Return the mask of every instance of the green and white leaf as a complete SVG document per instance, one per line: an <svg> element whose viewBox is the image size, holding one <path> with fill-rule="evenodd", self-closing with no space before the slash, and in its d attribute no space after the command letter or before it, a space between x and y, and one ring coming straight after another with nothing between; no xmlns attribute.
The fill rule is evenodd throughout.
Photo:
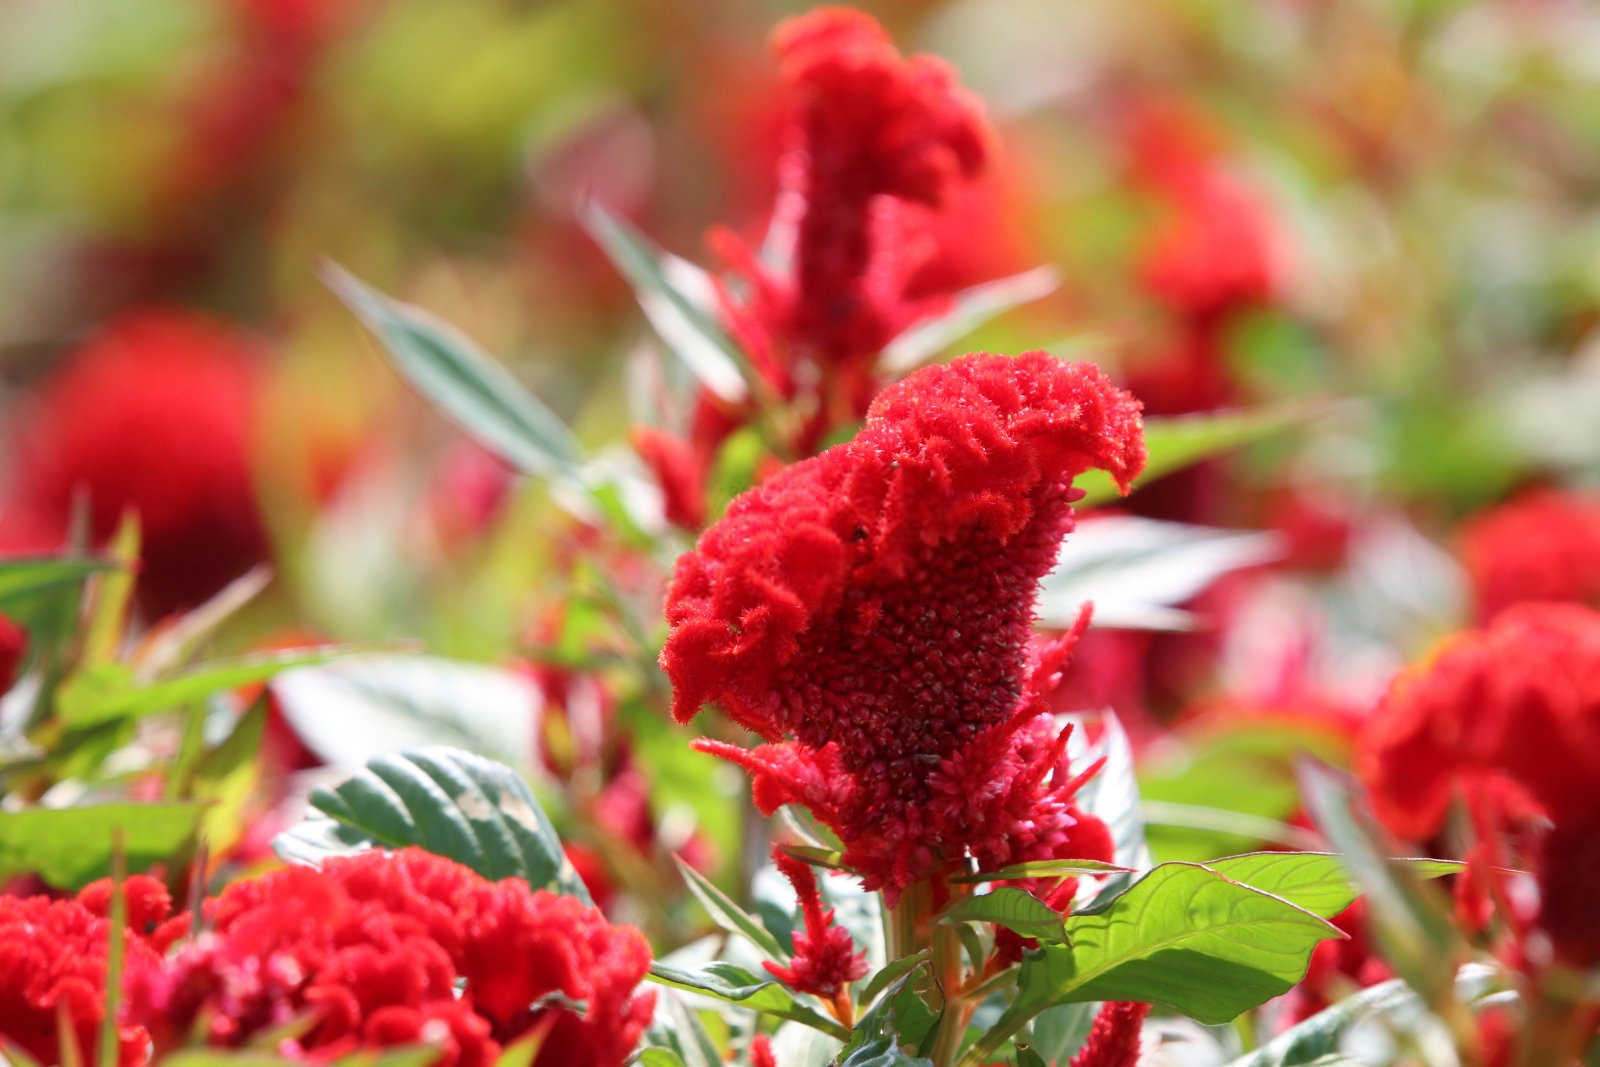
<svg viewBox="0 0 1600 1067"><path fill-rule="evenodd" d="M1006 277L968 287L956 293L949 308L941 314L914 324L889 342L880 359L881 368L891 377L899 377L929 361L946 348L997 315L1044 297L1060 285L1059 271L1046 265Z"/></svg>
<svg viewBox="0 0 1600 1067"><path fill-rule="evenodd" d="M541 708L540 692L525 676L499 668L430 656L383 654L352 657L333 663L284 672L270 684L282 712L298 734L315 753L331 766L356 769L389 750L433 744L452 744L513 765L524 763L534 750L534 739Z"/></svg>
<svg viewBox="0 0 1600 1067"><path fill-rule="evenodd" d="M1081 523L1063 542L1054 568L1042 581L1036 618L1042 626L1064 629L1072 625L1085 603L1094 603L1092 626L1128 629L1191 630L1197 622L1190 613L1177 608L1225 574L1278 559L1284 552L1283 540L1274 533L1226 530L1119 515L1101 517Z"/></svg>
<svg viewBox="0 0 1600 1067"><path fill-rule="evenodd" d="M315 865L330 856L349 854L373 847L396 849L414 845L464 864L491 881L518 876L535 889L547 889L590 900L586 889L566 858L553 827L524 781L507 766L458 749L438 746L388 753L369 761L365 768L336 787L314 791L309 801L314 812L273 840L276 852L287 861Z"/></svg>

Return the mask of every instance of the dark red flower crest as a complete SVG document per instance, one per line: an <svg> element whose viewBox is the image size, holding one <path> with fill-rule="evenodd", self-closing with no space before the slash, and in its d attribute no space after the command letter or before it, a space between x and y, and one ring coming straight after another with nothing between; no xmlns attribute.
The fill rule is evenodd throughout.
<svg viewBox="0 0 1600 1067"><path fill-rule="evenodd" d="M1045 840L1072 821L1028 822L1044 782L1064 763L1061 740L1047 723L1033 727L1039 693L1055 682L1071 639L1040 649L1031 635L1035 593L1072 521L1072 478L1092 467L1106 468L1123 487L1141 470L1144 454L1138 404L1090 364L1063 364L1042 352L1014 358L978 354L923 371L880 394L854 440L793 466L736 500L678 565L666 607L671 630L661 660L674 685L674 715L685 722L709 699L772 744L752 752L704 744L756 771L756 797L763 808L800 800L840 831L870 885L904 886L1019 818Z"/></svg>

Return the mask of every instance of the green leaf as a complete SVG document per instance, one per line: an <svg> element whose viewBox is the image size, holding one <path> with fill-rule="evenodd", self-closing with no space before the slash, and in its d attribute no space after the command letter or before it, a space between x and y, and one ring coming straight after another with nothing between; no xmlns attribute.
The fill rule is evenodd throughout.
<svg viewBox="0 0 1600 1067"><path fill-rule="evenodd" d="M1426 1010L1420 998L1400 979L1393 979L1360 990L1286 1030L1261 1047L1230 1062L1226 1067L1306 1067L1323 1064L1327 1057L1339 1055L1344 1036L1356 1025L1364 1020L1377 1017L1389 1020L1402 1032L1414 1029L1417 1017ZM1467 964L1457 972L1453 981L1453 996L1458 1003L1481 1008L1483 998L1499 985L1503 977L1493 969L1479 964Z"/></svg>
<svg viewBox="0 0 1600 1067"><path fill-rule="evenodd" d="M13 606L43 593L78 586L89 575L112 568L114 564L106 560L82 558L40 557L20 557L0 561L0 611L13 615Z"/></svg>
<svg viewBox="0 0 1600 1067"><path fill-rule="evenodd" d="M1066 919L1067 944L1047 945L1023 958L1016 1001L978 1043L982 1053L991 1054L1032 1017L1047 1006L1082 1001L1142 1001L1160 1005L1208 1024L1220 1024L1286 991L1303 977L1315 944L1344 935L1323 919L1280 898L1240 884L1198 864L1170 863L1158 866L1098 912L1076 914Z"/></svg>
<svg viewBox="0 0 1600 1067"><path fill-rule="evenodd" d="M1313 852L1267 852L1250 853L1208 861L1206 866L1234 880L1283 898L1324 918L1330 918L1347 908L1359 893L1348 871L1344 859L1337 854ZM1459 871L1463 865L1454 861L1426 859L1395 860L1420 877L1433 878Z"/></svg>
<svg viewBox="0 0 1600 1067"><path fill-rule="evenodd" d="M681 997L668 991L658 999L655 1017L642 1039L647 1046L668 1050L686 1067L721 1067L722 1059L719 1051L695 1013L688 1008Z"/></svg>
<svg viewBox="0 0 1600 1067"><path fill-rule="evenodd" d="M274 839L274 849L288 861L314 864L331 855L344 855L372 846L395 849L414 845L464 864L491 881L518 876L534 888L561 892L589 902L587 891L567 860L551 823L524 781L507 766L461 750L437 746L405 750L376 757L363 770L331 790L314 790L309 803L320 814L310 815Z"/></svg>
<svg viewBox="0 0 1600 1067"><path fill-rule="evenodd" d="M1049 1063L1067 1063L1083 1044L1089 1034L1099 1007L1098 1001L1058 1005L1044 1010L1033 1019L1027 1044Z"/></svg>
<svg viewBox="0 0 1600 1067"><path fill-rule="evenodd" d="M640 1051L637 1058L637 1063L642 1067L685 1067L683 1059L675 1052L669 1049L660 1047L651 1047Z"/></svg>
<svg viewBox="0 0 1600 1067"><path fill-rule="evenodd" d="M58 708L64 722L76 727L122 718L137 718L172 710L215 693L265 681L280 672L297 667L323 663L350 653L348 648L328 647L282 652L260 653L203 664L180 675L146 685L138 685L127 668L117 663L103 663L71 677L63 685L58 697Z"/></svg>
<svg viewBox="0 0 1600 1067"><path fill-rule="evenodd" d="M1267 408L1170 417L1151 417L1143 421L1148 457L1144 470L1135 483L1134 490L1164 475L1212 457L1275 435L1303 423L1325 411L1326 405L1296 403ZM1102 471L1093 470L1075 479L1075 486L1087 493L1076 506L1081 509L1097 506L1117 499L1120 494L1111 478Z"/></svg>
<svg viewBox="0 0 1600 1067"><path fill-rule="evenodd" d="M983 872L952 877L948 881L958 884L971 884L1012 880L1085 874L1094 875L1110 873L1132 873L1132 868L1095 860L1081 859L1048 860L1028 861L1010 865L992 872Z"/></svg>
<svg viewBox="0 0 1600 1067"><path fill-rule="evenodd" d="M249 1049L195 1048L174 1052L156 1061L162 1067L293 1067L301 1061L274 1055L268 1052ZM378 1050L371 1049L354 1052L330 1061L326 1067L429 1067L439 1058L440 1049L427 1045L409 1045Z"/></svg>
<svg viewBox="0 0 1600 1067"><path fill-rule="evenodd" d="M997 923L1024 937L1035 938L1045 941L1060 942L1064 936L1062 916L1030 893L1015 887L1001 886L984 895L966 896L955 902L940 915L938 922L950 924L973 921Z"/></svg>
<svg viewBox="0 0 1600 1067"><path fill-rule="evenodd" d="M947 346L957 341L995 316L1048 295L1058 287L1061 278L1054 267L1042 266L1010 276L974 285L957 292L945 312L914 324L889 342L880 360L881 369L890 377L900 377L931 359Z"/></svg>
<svg viewBox="0 0 1600 1067"><path fill-rule="evenodd" d="M324 280L381 342L400 372L427 398L476 439L521 470L537 476L562 478L581 485L582 449L568 426L458 329L413 306L388 298L333 263L324 268Z"/></svg>
<svg viewBox="0 0 1600 1067"><path fill-rule="evenodd" d="M136 873L173 856L192 841L202 813L202 806L194 803L132 804L124 803L0 813L0 880L24 873L35 873L51 885L73 890L110 872L114 833L120 829L128 868Z"/></svg>
<svg viewBox="0 0 1600 1067"><path fill-rule="evenodd" d="M744 937L770 958L780 962L787 961L790 955L758 918L743 909L704 876L675 856L674 861L691 892L717 925L729 932Z"/></svg>
<svg viewBox="0 0 1600 1067"><path fill-rule="evenodd" d="M1457 964L1470 953L1454 923L1448 902L1433 894L1405 864L1390 859L1391 847L1384 832L1359 804L1348 779L1329 768L1309 761L1302 762L1300 778L1306 805L1316 824L1339 853L1368 903L1371 925L1387 962L1431 1005L1447 997Z"/></svg>
<svg viewBox="0 0 1600 1067"><path fill-rule="evenodd" d="M886 966L870 977L860 991L858 998L862 1004L872 1004L878 996L885 988L928 960L931 949L924 948L914 953L889 962Z"/></svg>
<svg viewBox="0 0 1600 1067"><path fill-rule="evenodd" d="M837 1022L800 1003L794 994L778 983L752 974L732 964L715 961L696 971L689 971L657 962L650 969L649 976L653 981L708 996L764 1014L801 1023L842 1040L848 1037L848 1032Z"/></svg>
<svg viewBox="0 0 1600 1067"><path fill-rule="evenodd" d="M1175 606L1188 601L1224 574L1279 559L1285 550L1281 536L1270 532L1229 530L1149 519L1131 515L1114 515L1081 524L1063 543L1054 568L1042 579L1036 613L1040 625L1062 629L1071 628L1086 603L1094 603L1093 625L1126 629L1187 630L1197 625L1194 615Z"/></svg>
<svg viewBox="0 0 1600 1067"><path fill-rule="evenodd" d="M655 331L702 385L723 400L735 404L745 399L754 376L743 354L721 326L706 297L712 283L698 268L653 246L645 237L594 200L583 206L581 217L588 231L634 288L637 300Z"/></svg>
<svg viewBox="0 0 1600 1067"><path fill-rule="evenodd" d="M930 1060L911 1056L901 1051L901 1044L914 1044L917 1038L914 1034L902 1033L902 1026L909 1023L908 1029L919 1030L933 1019L908 986L910 972L895 980L869 1011L858 1020L848 1036L848 1041L836 1062L839 1067L917 1067L931 1064ZM915 1019L907 1020L900 1017L913 1011L919 1016Z"/></svg>
<svg viewBox="0 0 1600 1067"><path fill-rule="evenodd" d="M1100 912L1072 915L1065 922L1069 945L1048 949L1024 964L1023 988L1037 987L1041 977L1054 992L1052 1002L1084 1000L1135 1000L1162 1004L1207 1024L1220 1024L1286 990L1303 976L1312 949L1322 940L1344 936L1323 919L1283 899L1233 881L1203 866L1179 863L1158 866Z"/></svg>

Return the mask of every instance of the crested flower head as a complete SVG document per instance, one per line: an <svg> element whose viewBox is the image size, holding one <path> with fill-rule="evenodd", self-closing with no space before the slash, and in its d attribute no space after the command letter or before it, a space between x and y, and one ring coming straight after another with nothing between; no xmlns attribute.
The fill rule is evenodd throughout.
<svg viewBox="0 0 1600 1067"><path fill-rule="evenodd" d="M1039 647L1031 634L1036 591L1072 521L1072 477L1099 466L1125 487L1143 466L1144 454L1138 404L1090 364L1066 365L1041 352L1015 358L979 354L925 370L880 394L855 439L791 467L739 498L680 561L666 603L671 630L661 660L674 685L674 714L685 722L708 700L771 743L751 755L710 746L756 770L756 799L766 809L794 799L806 803L839 832L871 884L904 885L988 839L995 849L1012 817L1029 825L1030 849L1050 849L1075 825L1067 797L1039 790L1064 761L1056 732L1036 724L1042 690L1056 681L1068 642ZM1036 803L1053 809L1049 818L1033 819Z"/></svg>
<svg viewBox="0 0 1600 1067"><path fill-rule="evenodd" d="M7 508L4 538L7 550L50 551L62 545L76 495L85 494L94 540L109 538L126 511L137 512L144 546L137 592L146 611L155 616L198 603L265 557L266 540L254 490L250 455L257 391L255 354L249 342L218 323L187 313L153 311L131 314L100 330L46 387L22 429L15 495Z"/></svg>

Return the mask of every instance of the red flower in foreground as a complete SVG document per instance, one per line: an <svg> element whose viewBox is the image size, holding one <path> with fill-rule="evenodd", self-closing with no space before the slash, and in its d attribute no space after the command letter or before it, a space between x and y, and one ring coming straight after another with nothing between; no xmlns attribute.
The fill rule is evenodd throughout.
<svg viewBox="0 0 1600 1067"><path fill-rule="evenodd" d="M85 492L95 541L109 537L127 509L139 513L143 539L142 568L136 589L147 614L158 615L197 603L265 557L266 542L252 482L250 439L257 392L253 350L245 340L217 323L186 313L154 311L123 317L92 337L40 396L19 441L16 492L7 507L3 543L11 551L52 551L63 544L76 493Z"/></svg>
<svg viewBox="0 0 1600 1067"><path fill-rule="evenodd" d="M570 897L534 891L515 878L492 884L454 862L415 849L330 860L322 871L293 868L232 885L207 907L214 930L178 950L171 960L130 971L129 1000L162 1046L185 1035L201 1019L208 1042L231 1047L294 1019L309 1016L314 1023L290 1050L319 1059L424 1039L441 1042L443 1067L492 1064L505 1044L536 1030L545 1036L536 1064L620 1065L632 1050L650 1015L653 995L633 993L649 964L649 948L636 929L610 926L596 910ZM582 1001L582 1014L564 1005Z"/></svg>
<svg viewBox="0 0 1600 1067"><path fill-rule="evenodd" d="M1585 818L1597 805L1593 784L1600 776L1600 614L1575 605L1536 603L1505 609L1486 629L1465 631L1449 639L1426 661L1402 673L1392 685L1362 739L1357 763L1379 816L1398 836L1423 840L1440 830L1452 796L1461 791L1471 800L1490 803L1502 818L1537 812L1560 823Z"/></svg>
<svg viewBox="0 0 1600 1067"><path fill-rule="evenodd" d="M0 1053L11 1043L44 1065L64 1062L58 1019L85 1062L94 1064L103 1014L107 957L111 926L105 915L110 898L108 881L87 886L77 899L0 896ZM166 918L171 904L163 887L153 879L137 876L127 881L126 967L156 966L160 951L141 936L145 929L155 930ZM118 1024L119 1063L125 1066L148 1062L149 1031L125 1011Z"/></svg>
<svg viewBox="0 0 1600 1067"><path fill-rule="evenodd" d="M665 610L671 629L661 660L674 685L674 714L685 722L709 699L770 743L750 751L706 740L699 744L752 770L757 804L767 812L788 801L806 804L841 836L849 865L892 894L972 852L986 865L1065 855L1079 824L1064 766L1064 740L1044 713L1041 694L1053 686L1073 637L1037 649L1031 633L1036 590L1072 521L1072 477L1100 466L1126 487L1145 460L1138 405L1090 364L1063 364L1042 352L1014 358L979 354L925 370L879 395L855 439L791 467L736 500L678 565Z"/></svg>
<svg viewBox="0 0 1600 1067"><path fill-rule="evenodd" d="M805 931L792 934L794 956L788 967L765 961L764 968L795 990L833 999L853 981L864 976L869 968L866 958L858 952L848 930L834 924L834 910L823 908L815 875L810 866L791 857L779 847L774 847L773 859L778 869L795 889L804 920Z"/></svg>
<svg viewBox="0 0 1600 1067"><path fill-rule="evenodd" d="M1533 600L1572 601L1600 607L1600 498L1542 489L1482 514L1466 525L1460 536L1460 556L1470 578L1480 617L1487 620L1511 604Z"/></svg>

